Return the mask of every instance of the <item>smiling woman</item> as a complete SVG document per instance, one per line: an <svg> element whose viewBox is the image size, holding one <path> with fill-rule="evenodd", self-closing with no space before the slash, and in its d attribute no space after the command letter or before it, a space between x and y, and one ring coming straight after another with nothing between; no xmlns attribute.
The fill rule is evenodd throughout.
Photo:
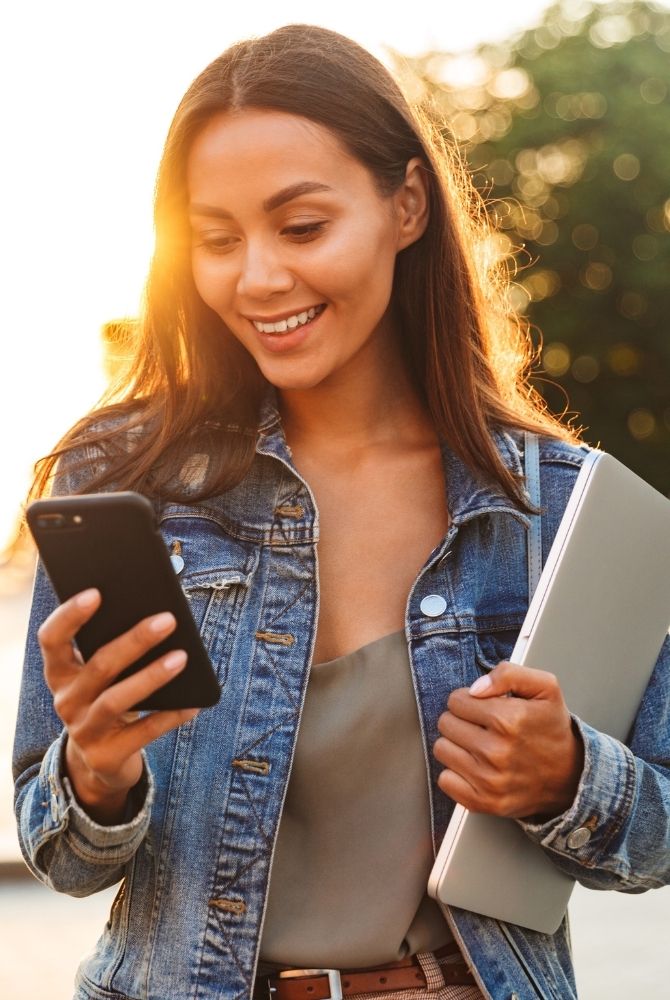
<svg viewBox="0 0 670 1000"><path fill-rule="evenodd" d="M105 598L93 587L59 606L41 568L36 583L15 749L16 800L23 851L35 875L59 890L82 896L124 879L101 939L78 971L76 1000L182 997L296 1000L343 996L438 1000L576 997L567 926L545 936L461 910L441 909L426 894L427 873L456 802L515 820L560 869L592 886L639 891L668 880L668 737L649 723L668 712L668 647L663 652L628 748L571 717L556 679L541 671L482 659L482 648L508 657L527 605L525 443L539 437L544 553L550 546L587 449L545 413L524 380L528 342L506 303L506 271L478 251L493 235L458 159L375 59L350 40L324 29L295 24L224 51L190 86L169 129L154 200L156 244L134 356L105 406L84 417L43 465L37 491L51 480L57 493L134 488L150 497L223 691L219 703L201 713L159 712L137 718L131 708L174 677L174 663L162 655L131 677L121 674L175 629L170 614L142 620L83 661L72 642ZM495 679L488 687L475 684L484 669Z"/></svg>

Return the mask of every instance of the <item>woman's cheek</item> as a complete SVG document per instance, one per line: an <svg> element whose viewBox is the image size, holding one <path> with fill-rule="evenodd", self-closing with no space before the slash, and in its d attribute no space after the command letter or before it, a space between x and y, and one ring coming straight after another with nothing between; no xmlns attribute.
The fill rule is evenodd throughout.
<svg viewBox="0 0 670 1000"><path fill-rule="evenodd" d="M202 300L222 318L224 313L230 308L230 297L231 269L225 266L215 258L211 259L193 255L192 261L192 271L195 287Z"/></svg>

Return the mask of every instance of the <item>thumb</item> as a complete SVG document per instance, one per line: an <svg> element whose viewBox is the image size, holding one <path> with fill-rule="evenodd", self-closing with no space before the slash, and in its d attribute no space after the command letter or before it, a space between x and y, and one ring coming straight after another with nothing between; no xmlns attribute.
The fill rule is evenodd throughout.
<svg viewBox="0 0 670 1000"><path fill-rule="evenodd" d="M478 678L469 689L469 693L476 697L483 698L512 695L528 699L552 697L557 687L557 681L553 674L533 668L502 661L491 672Z"/></svg>

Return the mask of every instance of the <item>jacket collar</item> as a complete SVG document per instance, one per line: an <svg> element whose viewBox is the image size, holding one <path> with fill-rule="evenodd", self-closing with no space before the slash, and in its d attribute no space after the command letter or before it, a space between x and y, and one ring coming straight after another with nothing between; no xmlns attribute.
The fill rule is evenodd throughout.
<svg viewBox="0 0 670 1000"><path fill-rule="evenodd" d="M260 406L258 430L261 435L266 435L277 426L281 424L281 420L278 407L278 401L277 392L274 386L268 385L264 393Z"/></svg>
<svg viewBox="0 0 670 1000"><path fill-rule="evenodd" d="M528 527L530 518L515 506L498 485L486 480L466 465L444 440L441 447L446 487L446 500L452 525L459 525L477 516L494 512L510 514ZM257 452L281 458L292 466L292 457L284 436L280 417L276 390L270 386L264 396L260 410L258 431ZM504 464L514 475L523 476L522 446L510 432L496 428L493 433L494 441Z"/></svg>

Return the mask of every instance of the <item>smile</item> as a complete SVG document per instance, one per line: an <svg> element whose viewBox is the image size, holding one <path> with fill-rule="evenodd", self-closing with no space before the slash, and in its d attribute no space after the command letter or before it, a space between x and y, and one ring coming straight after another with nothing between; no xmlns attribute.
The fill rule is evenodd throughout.
<svg viewBox="0 0 670 1000"><path fill-rule="evenodd" d="M276 322L263 322L256 320L252 320L253 325L259 333L281 334L295 329L306 324L322 313L326 307L325 303L285 318Z"/></svg>

